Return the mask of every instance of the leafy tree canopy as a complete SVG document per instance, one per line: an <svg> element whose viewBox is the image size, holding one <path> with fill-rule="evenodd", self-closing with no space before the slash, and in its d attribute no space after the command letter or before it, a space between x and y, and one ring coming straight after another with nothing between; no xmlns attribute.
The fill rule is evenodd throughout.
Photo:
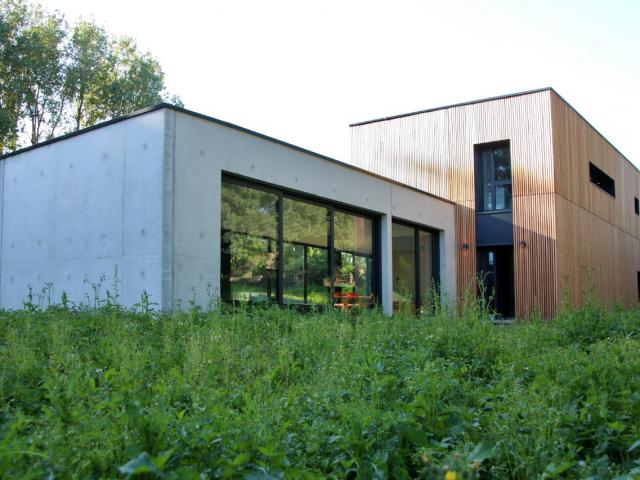
<svg viewBox="0 0 640 480"><path fill-rule="evenodd" d="M132 37L114 37L93 21L82 20L70 26L61 13L48 11L25 0L3 0L0 4L0 153L15 149L26 143L33 144L164 101L182 105L179 98L171 95L166 91L161 64L148 52L141 52Z"/></svg>

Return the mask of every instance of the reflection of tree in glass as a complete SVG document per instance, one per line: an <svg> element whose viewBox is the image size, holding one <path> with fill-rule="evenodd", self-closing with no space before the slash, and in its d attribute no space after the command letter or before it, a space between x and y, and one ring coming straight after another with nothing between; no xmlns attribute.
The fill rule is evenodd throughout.
<svg viewBox="0 0 640 480"><path fill-rule="evenodd" d="M329 212L327 208L308 203L285 198L284 201L284 242L293 242L321 247L327 247L329 227Z"/></svg>
<svg viewBox="0 0 640 480"><path fill-rule="evenodd" d="M494 152L495 178L497 180L507 180L511 179L511 171L510 152L508 147L496 149Z"/></svg>
<svg viewBox="0 0 640 480"><path fill-rule="evenodd" d="M240 232L267 238L275 239L277 235L278 212L277 205L277 195L255 189L227 183L223 183L222 190L222 231Z"/></svg>
<svg viewBox="0 0 640 480"><path fill-rule="evenodd" d="M252 236L248 236L243 234L237 234L225 233L223 241L230 244L231 262L231 266L234 276L241 276L249 270L256 268L263 269L271 269L275 268L275 249L272 242L271 248L272 252L269 252L269 240Z"/></svg>

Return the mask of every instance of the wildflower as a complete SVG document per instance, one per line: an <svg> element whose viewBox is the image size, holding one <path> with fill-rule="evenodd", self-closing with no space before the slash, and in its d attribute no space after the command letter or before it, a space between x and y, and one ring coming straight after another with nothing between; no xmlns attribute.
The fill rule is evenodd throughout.
<svg viewBox="0 0 640 480"><path fill-rule="evenodd" d="M457 473L454 471L448 470L450 471L447 471L444 477L444 480L457 480Z"/></svg>

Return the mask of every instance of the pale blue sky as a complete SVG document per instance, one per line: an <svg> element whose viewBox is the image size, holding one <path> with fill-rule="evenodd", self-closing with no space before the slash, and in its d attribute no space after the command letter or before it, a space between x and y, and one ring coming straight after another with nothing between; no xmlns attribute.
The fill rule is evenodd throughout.
<svg viewBox="0 0 640 480"><path fill-rule="evenodd" d="M248 0L219 1L45 0L42 5L64 12L69 18L92 16L112 32L129 34L161 60L169 89L180 95L188 108L265 133L315 151L344 160L349 158L349 123L362 120L541 87L552 86L635 164L640 165L640 130L637 119L640 108L640 0L432 1L358 1Z"/></svg>

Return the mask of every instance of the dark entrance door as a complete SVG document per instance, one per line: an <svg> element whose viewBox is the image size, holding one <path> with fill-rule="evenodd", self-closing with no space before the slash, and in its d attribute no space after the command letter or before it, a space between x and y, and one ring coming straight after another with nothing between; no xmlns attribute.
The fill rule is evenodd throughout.
<svg viewBox="0 0 640 480"><path fill-rule="evenodd" d="M498 314L504 317L513 317L515 309L514 306L514 282L513 259L513 246L495 246L493 247L480 247L477 249L478 261L478 273L483 282L485 299Z"/></svg>

